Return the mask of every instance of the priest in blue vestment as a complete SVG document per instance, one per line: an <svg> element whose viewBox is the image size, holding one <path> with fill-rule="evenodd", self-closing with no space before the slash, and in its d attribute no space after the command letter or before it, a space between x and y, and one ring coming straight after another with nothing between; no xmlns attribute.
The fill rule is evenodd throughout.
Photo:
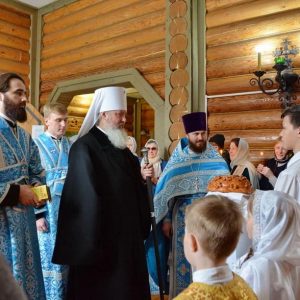
<svg viewBox="0 0 300 300"><path fill-rule="evenodd" d="M51 198L51 202L47 202L45 206L36 210L37 227L43 275L47 300L63 300L65 295L67 280L67 266L54 264L51 261L56 237L57 227L58 213L63 185L66 177L68 166L68 156L70 148L70 143L67 137L64 136L67 126L67 108L61 103L49 104L44 105L44 117L47 130L38 137L35 141L39 149L42 165L46 172L46 182L50 190Z"/></svg>
<svg viewBox="0 0 300 300"><path fill-rule="evenodd" d="M45 299L45 293L42 274L38 242L35 220L34 207L39 206L40 204L37 197L31 189L32 186L42 184L44 181L43 169L41 165L38 149L29 134L16 124L17 121L21 122L25 122L27 118L25 107L27 101L26 90L24 81L19 75L12 73L0 74L0 192L0 252L4 257L9 265L16 280L23 288L28 298L34 300L41 300Z"/></svg>
<svg viewBox="0 0 300 300"><path fill-rule="evenodd" d="M171 238L170 269L170 290L169 294L171 299L177 295L191 283L192 270L184 255L183 245L185 208L196 199L203 197L207 192L207 184L214 176L230 174L227 164L220 154L207 142L207 132L206 113L202 112L195 112L183 116L183 122L187 137L181 139L171 156L159 180L155 190L154 203L157 224L163 220L163 225L162 229L165 235Z"/></svg>

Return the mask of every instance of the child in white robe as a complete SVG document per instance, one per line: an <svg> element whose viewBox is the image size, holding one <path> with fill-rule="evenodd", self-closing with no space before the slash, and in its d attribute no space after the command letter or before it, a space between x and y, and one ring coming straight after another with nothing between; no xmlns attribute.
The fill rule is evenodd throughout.
<svg viewBox="0 0 300 300"><path fill-rule="evenodd" d="M179 300L221 299L246 299L251 300L257 298L251 289L243 279L232 272L226 262L227 257L233 252L238 242L240 233L242 229L243 217L239 205L225 197L218 195L211 195L202 199L196 200L187 208L185 219L186 224L184 242L184 248L185 256L192 266L193 270L193 283L174 299Z"/></svg>
<svg viewBox="0 0 300 300"><path fill-rule="evenodd" d="M295 199L284 193L276 191L263 191L257 190L254 194L253 198L248 201L248 217L247 228L249 237L253 239L253 251L239 261L239 266L240 270L238 272L254 290L260 300L293 300L300 299L299 287L300 249L300 235L299 231L300 225L300 208Z"/></svg>

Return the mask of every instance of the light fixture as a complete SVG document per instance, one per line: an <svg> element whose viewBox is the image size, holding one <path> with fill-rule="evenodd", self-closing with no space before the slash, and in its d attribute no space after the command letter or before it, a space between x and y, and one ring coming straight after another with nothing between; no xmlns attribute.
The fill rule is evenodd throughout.
<svg viewBox="0 0 300 300"><path fill-rule="evenodd" d="M261 53L258 49L258 70L254 72L254 73L257 78L250 78L250 86L258 85L262 92L268 95L273 95L277 93L279 94L279 99L283 107L288 107L293 104L293 100L297 100L297 96L293 93L296 91L296 83L300 84L299 83L299 75L293 72L292 63L292 59L288 56L292 55L296 56L299 52L299 48L294 46L290 46L291 43L288 39L284 39L282 43L282 47L278 48L273 52L275 64L273 67L277 73L275 77L275 81L270 78L262 78L266 73L266 71L261 70Z"/></svg>

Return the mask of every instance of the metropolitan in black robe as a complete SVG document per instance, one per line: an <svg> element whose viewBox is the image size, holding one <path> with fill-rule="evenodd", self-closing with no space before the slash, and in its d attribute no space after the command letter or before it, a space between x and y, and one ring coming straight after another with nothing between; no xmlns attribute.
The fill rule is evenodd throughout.
<svg viewBox="0 0 300 300"><path fill-rule="evenodd" d="M106 135L95 126L88 133L73 144L70 151L68 172L63 189L59 213L57 235L53 258L53 262L59 264L65 264L70 266L67 299L96 299L141 300L150 299L150 294L144 246L144 242L150 231L150 215L145 186L141 175L138 161L127 148L122 150L113 146Z"/></svg>

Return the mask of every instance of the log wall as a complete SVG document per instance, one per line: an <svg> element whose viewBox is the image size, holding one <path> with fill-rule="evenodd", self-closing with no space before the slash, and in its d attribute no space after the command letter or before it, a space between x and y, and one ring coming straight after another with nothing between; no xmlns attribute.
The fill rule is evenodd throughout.
<svg viewBox="0 0 300 300"><path fill-rule="evenodd" d="M31 33L30 29L31 23L31 18L30 14L0 3L0 73L13 72L20 74L24 78L27 87L29 87L30 61L30 43Z"/></svg>
<svg viewBox="0 0 300 300"><path fill-rule="evenodd" d="M43 32L41 56L41 82L40 105L45 104L53 88L59 81L78 78L89 75L103 73L133 67L137 69L154 88L162 98L164 98L165 74L165 0L153 0L149 1L137 0L88 0L79 0L47 14L43 16Z"/></svg>
<svg viewBox="0 0 300 300"><path fill-rule="evenodd" d="M258 87L249 85L249 80L255 76L251 73L257 69L257 55L255 49L256 45L267 45L269 49L262 53L262 69L268 72L268 77L274 78L273 66L275 62L271 52L280 46L284 38L290 39L293 45L300 46L300 2L291 0L282 1L264 0L249 1L245 0L206 0L206 7L207 11L206 20L207 32L206 36L207 46L207 87L209 119L208 119L210 134L221 133L225 134L227 146L232 137L245 137L250 144L253 162L257 162L273 156L273 145L281 129L281 107L277 96L270 96L263 94L251 94L247 92L259 91ZM293 66L296 72L300 73L300 54L293 59ZM242 94L231 96L225 94L237 94ZM298 98L296 103L300 103Z"/></svg>

